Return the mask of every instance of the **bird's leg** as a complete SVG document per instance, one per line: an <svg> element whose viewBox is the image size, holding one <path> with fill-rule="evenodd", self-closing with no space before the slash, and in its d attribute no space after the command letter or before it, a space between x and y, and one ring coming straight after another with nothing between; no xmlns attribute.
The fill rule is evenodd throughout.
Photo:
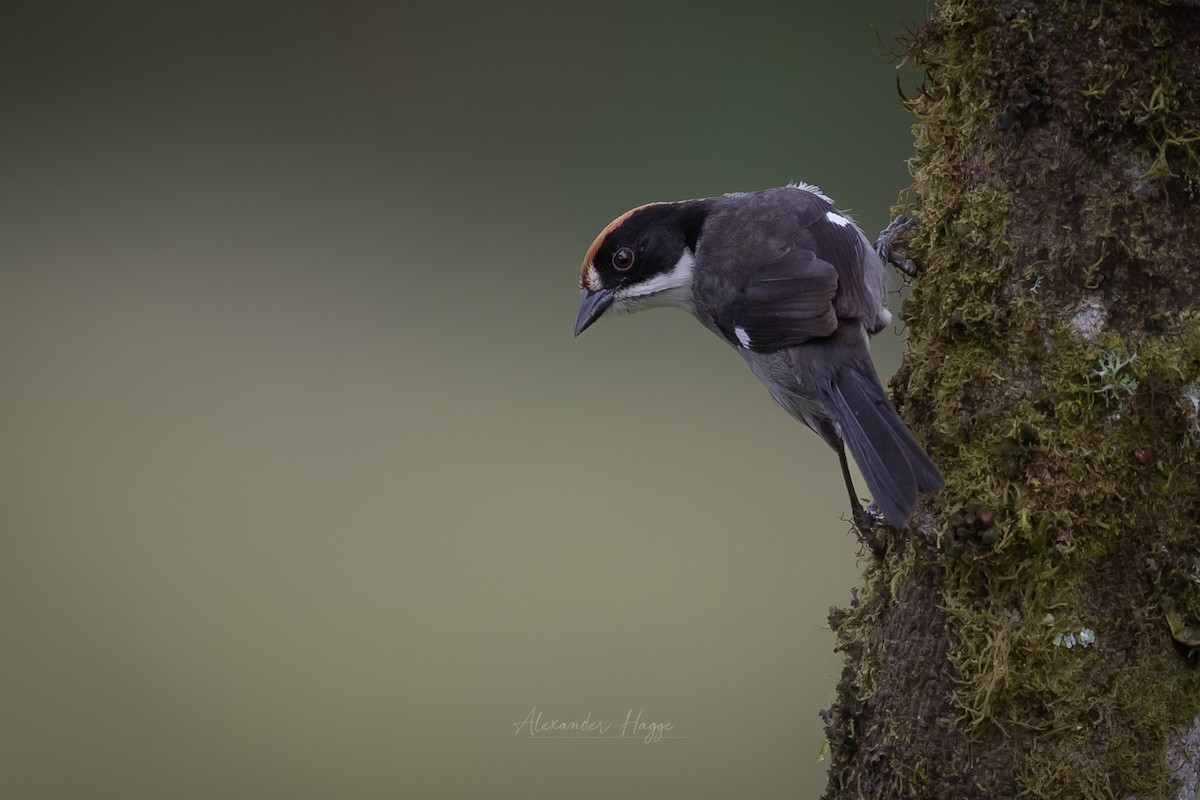
<svg viewBox="0 0 1200 800"><path fill-rule="evenodd" d="M856 492L849 469L848 462L844 446L840 441L836 449L843 476L850 500L852 511L852 516L856 525L859 525L861 519L866 513Z"/></svg>
<svg viewBox="0 0 1200 800"><path fill-rule="evenodd" d="M919 270L918 264L896 251L895 246L900 243L910 229L920 223L918 219L904 215L899 215L879 234L875 244L876 252L885 263L890 263L903 273L911 278L915 278ZM900 247L901 251L905 251L907 247Z"/></svg>
<svg viewBox="0 0 1200 800"><path fill-rule="evenodd" d="M860 540L868 546L877 559L882 559L886 551L884 546L875 535L874 529L880 525L881 521L878 517L863 507L856 493L850 473L844 446L842 442L838 441L836 449L852 507L852 520Z"/></svg>
<svg viewBox="0 0 1200 800"><path fill-rule="evenodd" d="M882 550L873 534L873 529L879 526L881 521L876 515L865 509L857 495L850 472L844 445L839 439L836 449L851 505L853 523L863 539L877 556L882 556Z"/></svg>

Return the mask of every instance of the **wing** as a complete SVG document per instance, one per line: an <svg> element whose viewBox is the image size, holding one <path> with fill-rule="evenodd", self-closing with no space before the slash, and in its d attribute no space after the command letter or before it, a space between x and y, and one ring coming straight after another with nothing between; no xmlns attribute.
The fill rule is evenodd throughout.
<svg viewBox="0 0 1200 800"><path fill-rule="evenodd" d="M874 271L869 277L873 284L869 287L865 259L874 258L874 253L868 251L868 243L856 223L831 208L806 226L797 243L802 247L808 247L821 258L835 267L839 278L839 287L835 310L839 318L865 320L868 324L878 316L883 296L886 292L886 274L880 264L877 275Z"/></svg>
<svg viewBox="0 0 1200 800"><path fill-rule="evenodd" d="M717 326L732 345L766 353L801 344L812 339L832 335L838 324L834 301L838 286L838 272L834 266L818 258L810 250L795 250L778 259L755 269L746 270L747 277L740 281L725 280L726 284L718 294L725 300L712 312Z"/></svg>

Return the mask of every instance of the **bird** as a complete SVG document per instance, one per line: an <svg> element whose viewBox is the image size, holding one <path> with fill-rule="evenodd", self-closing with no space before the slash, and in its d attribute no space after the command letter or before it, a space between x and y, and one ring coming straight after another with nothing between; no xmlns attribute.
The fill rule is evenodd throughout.
<svg viewBox="0 0 1200 800"><path fill-rule="evenodd" d="M786 412L819 435L837 453L856 526L865 530L880 521L894 528L906 527L921 494L943 489L943 476L892 406L870 359L869 338L891 324L892 316L885 304L891 235L901 216L873 247L860 227L818 187L800 182L781 187L696 199L640 205L618 216L601 230L587 250L580 269L580 297L573 331L577 337L607 312L632 312L655 307L679 307L737 351L774 399ZM875 513L863 508L848 468L846 446L857 463L874 500Z"/></svg>

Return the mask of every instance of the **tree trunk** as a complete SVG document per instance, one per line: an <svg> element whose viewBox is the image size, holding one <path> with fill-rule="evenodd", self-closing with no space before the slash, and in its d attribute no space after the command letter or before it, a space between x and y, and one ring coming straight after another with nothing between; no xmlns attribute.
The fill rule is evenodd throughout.
<svg viewBox="0 0 1200 800"><path fill-rule="evenodd" d="M827 726L831 763L826 798L1196 798L1200 763L1200 412L1200 10L1195 2L942 0L932 20L905 44L926 80L910 105L917 117L911 212L920 219L909 248L923 268L904 310L909 336L904 364L891 383L898 407L946 475L947 486L905 532L878 532L883 549L866 567L861 595L830 618L847 661Z"/></svg>

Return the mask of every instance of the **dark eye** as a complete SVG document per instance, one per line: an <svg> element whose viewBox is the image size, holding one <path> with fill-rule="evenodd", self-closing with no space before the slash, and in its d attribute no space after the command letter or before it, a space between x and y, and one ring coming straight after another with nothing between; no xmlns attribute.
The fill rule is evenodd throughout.
<svg viewBox="0 0 1200 800"><path fill-rule="evenodd" d="M634 262L634 252L628 247L620 247L613 253L612 263L615 268L620 271L625 271L631 268Z"/></svg>

